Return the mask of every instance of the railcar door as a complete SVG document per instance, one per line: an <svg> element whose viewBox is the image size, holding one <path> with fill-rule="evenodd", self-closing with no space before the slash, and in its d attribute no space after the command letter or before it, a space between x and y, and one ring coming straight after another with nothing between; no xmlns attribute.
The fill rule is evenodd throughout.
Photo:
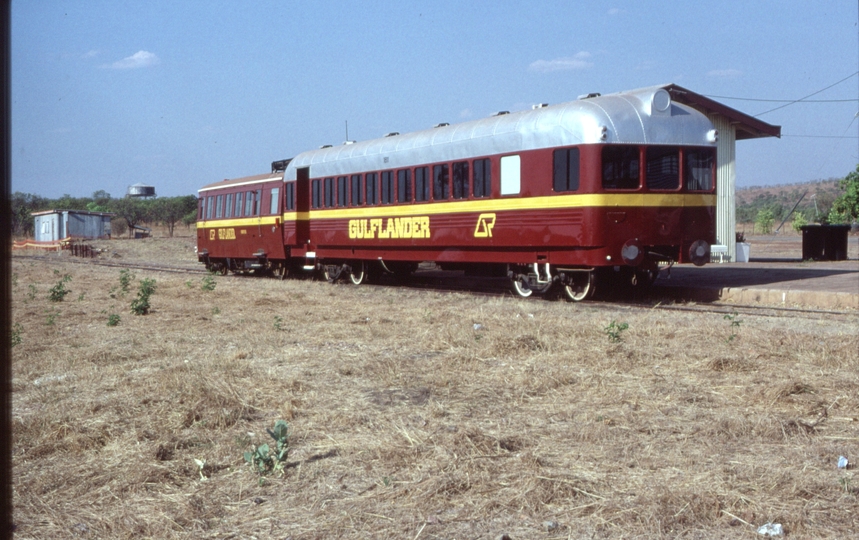
<svg viewBox="0 0 859 540"><path fill-rule="evenodd" d="M309 168L306 167L297 169L296 185L295 189L296 219L296 244L302 246L307 246L310 239L310 226L309 215L311 203L310 198L310 181Z"/></svg>

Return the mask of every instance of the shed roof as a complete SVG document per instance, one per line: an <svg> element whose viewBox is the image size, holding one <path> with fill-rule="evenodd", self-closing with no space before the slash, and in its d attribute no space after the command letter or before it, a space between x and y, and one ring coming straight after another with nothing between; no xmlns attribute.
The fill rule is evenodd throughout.
<svg viewBox="0 0 859 540"><path fill-rule="evenodd" d="M53 210L48 210L36 212L32 212L30 216L37 216L54 214L61 213L65 213L85 215L104 216L113 217L117 214L108 212L95 212L78 210L74 210L52 209Z"/></svg>
<svg viewBox="0 0 859 540"><path fill-rule="evenodd" d="M772 125L697 93L672 83L661 86L671 94L672 99L690 106L706 114L717 113L727 118L736 128L736 139L738 140L767 137L781 137L781 126Z"/></svg>

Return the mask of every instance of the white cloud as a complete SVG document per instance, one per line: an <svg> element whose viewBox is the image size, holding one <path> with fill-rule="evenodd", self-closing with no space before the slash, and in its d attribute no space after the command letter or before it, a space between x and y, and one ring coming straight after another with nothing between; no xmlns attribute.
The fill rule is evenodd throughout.
<svg viewBox="0 0 859 540"><path fill-rule="evenodd" d="M718 78L735 78L742 75L742 71L733 69L722 69L720 70L712 70L707 73L707 77Z"/></svg>
<svg viewBox="0 0 859 540"><path fill-rule="evenodd" d="M529 65L529 70L541 73L547 73L557 71L562 71L586 69L592 67L593 63L589 61L591 54L583 50L572 57L564 57L551 60L537 60Z"/></svg>
<svg viewBox="0 0 859 540"><path fill-rule="evenodd" d="M93 58L99 55L99 51L97 50L90 50L80 57L84 59Z"/></svg>
<svg viewBox="0 0 859 540"><path fill-rule="evenodd" d="M618 8L611 8L608 12L607 11L608 15L613 16L621 14L626 13L626 11Z"/></svg>
<svg viewBox="0 0 859 540"><path fill-rule="evenodd" d="M160 63L160 59L155 54L141 50L134 54L123 59L104 66L103 67L114 69L132 69L150 67Z"/></svg>

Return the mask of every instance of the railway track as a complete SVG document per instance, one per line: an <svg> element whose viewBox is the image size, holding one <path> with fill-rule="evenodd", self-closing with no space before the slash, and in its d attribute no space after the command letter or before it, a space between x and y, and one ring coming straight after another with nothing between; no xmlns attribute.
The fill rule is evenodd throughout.
<svg viewBox="0 0 859 540"><path fill-rule="evenodd" d="M706 304L685 302L665 293L661 287L655 287L638 301L612 300L591 300L578 305L592 310L668 311L781 318L790 317L800 317L813 320L834 320L850 322L859 320L859 312L808 308L713 302ZM478 295L499 297L504 296L513 296L505 278L470 277L457 272L431 271L419 271L406 280L385 276L378 283L360 285L369 287L378 286L397 286L437 292L460 292ZM115 268L179 274L204 275L208 273L202 266L198 268L182 266L113 260L85 259L70 257L60 259L47 256L14 254L13 259L24 259L50 263L59 262ZM539 297L534 297L531 301L546 301ZM238 279L246 276L223 276Z"/></svg>

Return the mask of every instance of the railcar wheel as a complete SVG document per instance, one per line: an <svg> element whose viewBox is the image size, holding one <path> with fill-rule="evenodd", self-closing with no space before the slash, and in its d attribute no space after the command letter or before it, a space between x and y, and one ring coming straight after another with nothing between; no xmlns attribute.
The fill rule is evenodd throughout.
<svg viewBox="0 0 859 540"><path fill-rule="evenodd" d="M366 272L365 263L362 261L354 261L351 266L351 269L349 273L349 279L351 283L355 285L359 285L363 283L365 278Z"/></svg>
<svg viewBox="0 0 859 540"><path fill-rule="evenodd" d="M593 272L575 272L573 275L573 280L571 284L563 285L563 290L568 300L575 302L581 302L593 296L595 288L595 280Z"/></svg>
<svg viewBox="0 0 859 540"><path fill-rule="evenodd" d="M529 297L533 294L533 290L529 286L527 282L527 276L520 274L515 276L511 279L512 289L514 293L523 298Z"/></svg>

